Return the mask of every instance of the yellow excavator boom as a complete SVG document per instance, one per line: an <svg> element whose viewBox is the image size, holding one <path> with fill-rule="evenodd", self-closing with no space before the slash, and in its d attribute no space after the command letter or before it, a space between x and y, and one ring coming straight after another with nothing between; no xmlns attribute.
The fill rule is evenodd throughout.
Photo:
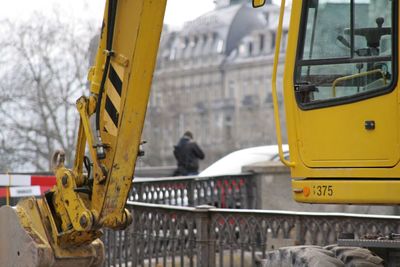
<svg viewBox="0 0 400 267"><path fill-rule="evenodd" d="M80 117L80 122L74 166L71 170L64 166L64 155L62 151L55 152L53 159L53 166L58 184L38 200L33 198L23 200L17 206L12 208L7 206L0 208L0 266L69 266L80 264L87 266L98 266L102 264L104 254L102 244L98 239L101 235L101 228L123 229L131 223L132 217L124 207L131 187L137 157L140 152L141 137L160 37L162 31L166 0L153 1L149 0L107 0L99 45L94 66L90 69L88 77L90 81L90 96L78 98L76 104ZM84 155L86 151L90 154L90 159ZM82 172L85 165L88 172ZM95 120L95 126L90 122Z"/></svg>

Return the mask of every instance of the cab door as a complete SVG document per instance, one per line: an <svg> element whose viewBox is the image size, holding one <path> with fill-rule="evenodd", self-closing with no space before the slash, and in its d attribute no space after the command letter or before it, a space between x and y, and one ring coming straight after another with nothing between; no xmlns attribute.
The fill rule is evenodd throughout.
<svg viewBox="0 0 400 267"><path fill-rule="evenodd" d="M391 167L396 165L399 160L399 107L396 87L397 81L397 27L398 1L384 0L304 0L303 4L298 47L294 78L295 95L298 107L296 117L297 140L301 161L310 168L333 167Z"/></svg>

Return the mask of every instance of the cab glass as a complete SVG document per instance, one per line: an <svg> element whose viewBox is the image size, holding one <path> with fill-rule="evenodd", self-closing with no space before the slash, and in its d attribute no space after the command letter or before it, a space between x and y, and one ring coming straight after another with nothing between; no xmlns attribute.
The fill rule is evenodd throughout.
<svg viewBox="0 0 400 267"><path fill-rule="evenodd" d="M302 109L311 109L342 104L357 101L389 92L393 89L395 80L395 57L393 53L396 42L393 38L396 26L394 11L398 1L381 0L305 0L302 13L303 18L301 27L295 75L295 92L297 101Z"/></svg>

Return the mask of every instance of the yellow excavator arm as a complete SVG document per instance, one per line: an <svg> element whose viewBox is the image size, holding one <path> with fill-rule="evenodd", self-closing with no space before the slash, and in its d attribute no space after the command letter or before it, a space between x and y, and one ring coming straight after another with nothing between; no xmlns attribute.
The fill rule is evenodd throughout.
<svg viewBox="0 0 400 267"><path fill-rule="evenodd" d="M80 117L80 122L75 161L72 170L64 167L64 156L62 151L56 152L53 158L53 166L57 180L56 186L44 195L43 199L27 199L20 202L15 208L7 207L0 208L0 266L69 266L73 264L86 264L86 266L96 266L101 264L103 256L102 244L98 239L101 235L100 228L123 229L132 222L132 217L125 208L126 201L131 188L136 159L140 152L141 136L147 106L166 4L166 0L131 0L127 1L107 0L105 9L100 41L96 57L95 66L89 71L90 89L90 97L83 96L77 100L76 104ZM14 245L4 244L9 240L15 240ZM82 172L85 165L88 173ZM90 159L84 155L88 151Z"/></svg>

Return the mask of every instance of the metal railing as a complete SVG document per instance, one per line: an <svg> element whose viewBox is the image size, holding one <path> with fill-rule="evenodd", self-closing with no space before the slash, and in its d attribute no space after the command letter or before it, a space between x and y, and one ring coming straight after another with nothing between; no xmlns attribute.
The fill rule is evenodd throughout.
<svg viewBox="0 0 400 267"><path fill-rule="evenodd" d="M206 204L221 208L240 208L251 209L255 208L256 185L254 176L249 174L244 174L240 175L235 175L211 177L200 177L196 176L184 177L162 178L153 179L151 178L135 178L129 200L145 203L161 204L177 206L196 206Z"/></svg>
<svg viewBox="0 0 400 267"><path fill-rule="evenodd" d="M161 204L177 206L196 206L206 204L221 208L239 208L252 209L256 207L256 190L255 177L250 174L235 175L210 177L189 176L185 177L157 178L134 178L133 187L129 196L129 200L145 203ZM12 198L10 204L14 205L18 202L19 198ZM0 198L0 206L5 205L7 200Z"/></svg>
<svg viewBox="0 0 400 267"><path fill-rule="evenodd" d="M106 231L103 238L106 248L106 259L105 266L195 266L203 267L228 266L257 266L258 259L262 259L267 251L285 245L302 244L325 245L335 243L338 234L344 232L353 232L357 238L367 234L386 235L400 230L400 217L394 216L374 216L336 213L311 213L247 210L216 209L204 206L195 208L148 204L135 202L129 202L128 207L133 213L134 217L133 224L123 231Z"/></svg>

